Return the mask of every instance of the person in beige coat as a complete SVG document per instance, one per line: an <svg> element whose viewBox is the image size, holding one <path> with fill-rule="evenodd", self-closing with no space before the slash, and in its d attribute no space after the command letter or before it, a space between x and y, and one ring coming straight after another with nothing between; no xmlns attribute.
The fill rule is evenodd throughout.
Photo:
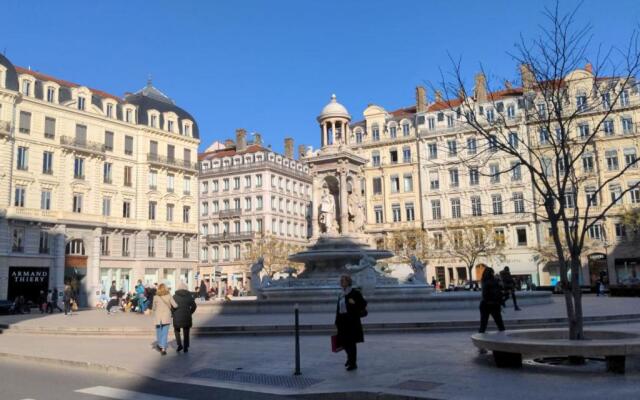
<svg viewBox="0 0 640 400"><path fill-rule="evenodd" d="M160 284L154 297L152 311L153 309L153 316L156 329L156 333L157 341L156 348L160 351L162 355L166 355L167 344L168 340L169 327L172 321L172 308L177 308L177 304L171 296L167 287L165 284Z"/></svg>

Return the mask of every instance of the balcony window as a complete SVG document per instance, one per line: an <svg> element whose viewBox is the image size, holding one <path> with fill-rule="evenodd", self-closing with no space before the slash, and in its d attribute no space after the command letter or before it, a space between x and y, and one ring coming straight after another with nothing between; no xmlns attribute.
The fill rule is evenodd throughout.
<svg viewBox="0 0 640 400"><path fill-rule="evenodd" d="M74 178L77 179L84 179L85 175L84 174L84 159L82 158L76 157L74 160Z"/></svg>
<svg viewBox="0 0 640 400"><path fill-rule="evenodd" d="M26 186L16 186L15 190L14 205L16 207L25 207L26 190Z"/></svg>
<svg viewBox="0 0 640 400"><path fill-rule="evenodd" d="M44 152L43 153L43 160L42 173L50 175L53 174L53 152L46 151Z"/></svg>
<svg viewBox="0 0 640 400"><path fill-rule="evenodd" d="M17 163L16 167L18 170L27 171L28 169L28 148L26 147L19 146L17 150L17 157L16 161Z"/></svg>
<svg viewBox="0 0 640 400"><path fill-rule="evenodd" d="M449 170L450 187L455 188L459 186L459 172L457 168L453 168Z"/></svg>
<svg viewBox="0 0 640 400"><path fill-rule="evenodd" d="M74 193L73 196L72 211L75 213L82 213L83 209L83 195L79 193Z"/></svg>
<svg viewBox="0 0 640 400"><path fill-rule="evenodd" d="M383 219L383 211L382 206L375 206L374 209L375 218L376 224L381 224L384 222Z"/></svg>
<svg viewBox="0 0 640 400"><path fill-rule="evenodd" d="M525 207L523 193L519 192L515 192L517 193L513 193L513 197L512 197L514 205L514 213L518 214L525 213Z"/></svg>
<svg viewBox="0 0 640 400"><path fill-rule="evenodd" d="M43 210L50 210L51 208L51 200L52 194L51 190L46 189L41 191L41 203L40 208Z"/></svg>
<svg viewBox="0 0 640 400"><path fill-rule="evenodd" d="M441 209L441 205L440 200L431 200L432 219L435 220L439 220L442 218Z"/></svg>

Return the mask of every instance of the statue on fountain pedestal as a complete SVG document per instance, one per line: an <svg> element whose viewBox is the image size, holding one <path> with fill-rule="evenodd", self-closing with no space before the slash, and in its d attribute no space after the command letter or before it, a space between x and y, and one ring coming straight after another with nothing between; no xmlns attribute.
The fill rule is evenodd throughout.
<svg viewBox="0 0 640 400"><path fill-rule="evenodd" d="M414 255L410 257L410 262L413 273L409 278L410 282L421 284L427 284L426 279L425 272L426 266Z"/></svg>
<svg viewBox="0 0 640 400"><path fill-rule="evenodd" d="M326 233L330 235L334 235L338 233L336 226L336 212L335 201L334 196L330 192L326 185L323 189L322 196L320 202L320 206L318 222L319 222L321 231L322 233Z"/></svg>
<svg viewBox="0 0 640 400"><path fill-rule="evenodd" d="M348 217L350 232L355 233L364 231L365 220L364 219L364 206L362 202L361 197L353 190L348 197Z"/></svg>
<svg viewBox="0 0 640 400"><path fill-rule="evenodd" d="M263 257L259 257L255 263L251 267L251 280L250 284L251 288L252 295L257 295L261 287L261 281L260 274L264 267L264 261Z"/></svg>

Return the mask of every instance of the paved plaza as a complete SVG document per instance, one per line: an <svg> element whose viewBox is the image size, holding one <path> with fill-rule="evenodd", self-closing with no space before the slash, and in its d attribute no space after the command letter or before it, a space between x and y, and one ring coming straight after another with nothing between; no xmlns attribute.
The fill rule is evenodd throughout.
<svg viewBox="0 0 640 400"><path fill-rule="evenodd" d="M293 380L294 362L294 343L292 335L234 335L193 338L190 354L176 354L173 342L167 357L162 357L151 349L152 336L103 334L83 337L66 334L51 335L16 333L9 329L0 338L0 354L6 358L36 361L45 365L77 367L137 375L167 381L293 396L308 394L347 392L381 392L421 398L448 399L511 399L515 397L523 399L554 398L560 393L580 393L579 399L613 399L634 398L640 390L640 357L632 357L627 360L627 372L625 376L606 375L603 362L593 361L578 370L525 363L523 370L496 369L490 355L479 355L469 339L470 332L411 333L401 332L367 334L365 343L359 347L360 369L347 374L342 366L344 355L331 353L328 334L304 334L301 339L302 377ZM113 328L122 326L151 329L151 318L130 314L105 315L102 311L84 311L72 316L5 316L0 318L0 324L15 323L42 327L48 324L81 329L96 325ZM599 298L587 297L585 303L587 315L595 316L631 315L640 310L640 299ZM287 315L230 316L201 312L196 314L195 326L239 323L250 324L287 323ZM561 316L564 311L561 297L555 297L553 304L530 307L518 313L508 308L505 315L508 322L518 318L541 318L547 316ZM398 323L422 315L423 319L456 321L477 318L477 310L450 310L445 312L401 313L393 316ZM608 323L597 328L636 332L640 329L640 322ZM324 314L302 316L303 323L322 322L331 316ZM371 314L366 321L390 320L392 316Z"/></svg>

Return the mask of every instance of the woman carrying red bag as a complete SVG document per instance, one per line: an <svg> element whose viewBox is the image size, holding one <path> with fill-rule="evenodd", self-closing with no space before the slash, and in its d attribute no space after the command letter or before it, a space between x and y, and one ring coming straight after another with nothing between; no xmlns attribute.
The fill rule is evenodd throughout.
<svg viewBox="0 0 640 400"><path fill-rule="evenodd" d="M340 284L342 291L338 300L335 322L337 329L337 340L336 347L343 347L348 356L345 365L347 371L351 371L357 369L357 343L364 343L364 338L362 326L360 319L367 315L366 302L359 290L353 288L351 276L343 275L340 279Z"/></svg>

